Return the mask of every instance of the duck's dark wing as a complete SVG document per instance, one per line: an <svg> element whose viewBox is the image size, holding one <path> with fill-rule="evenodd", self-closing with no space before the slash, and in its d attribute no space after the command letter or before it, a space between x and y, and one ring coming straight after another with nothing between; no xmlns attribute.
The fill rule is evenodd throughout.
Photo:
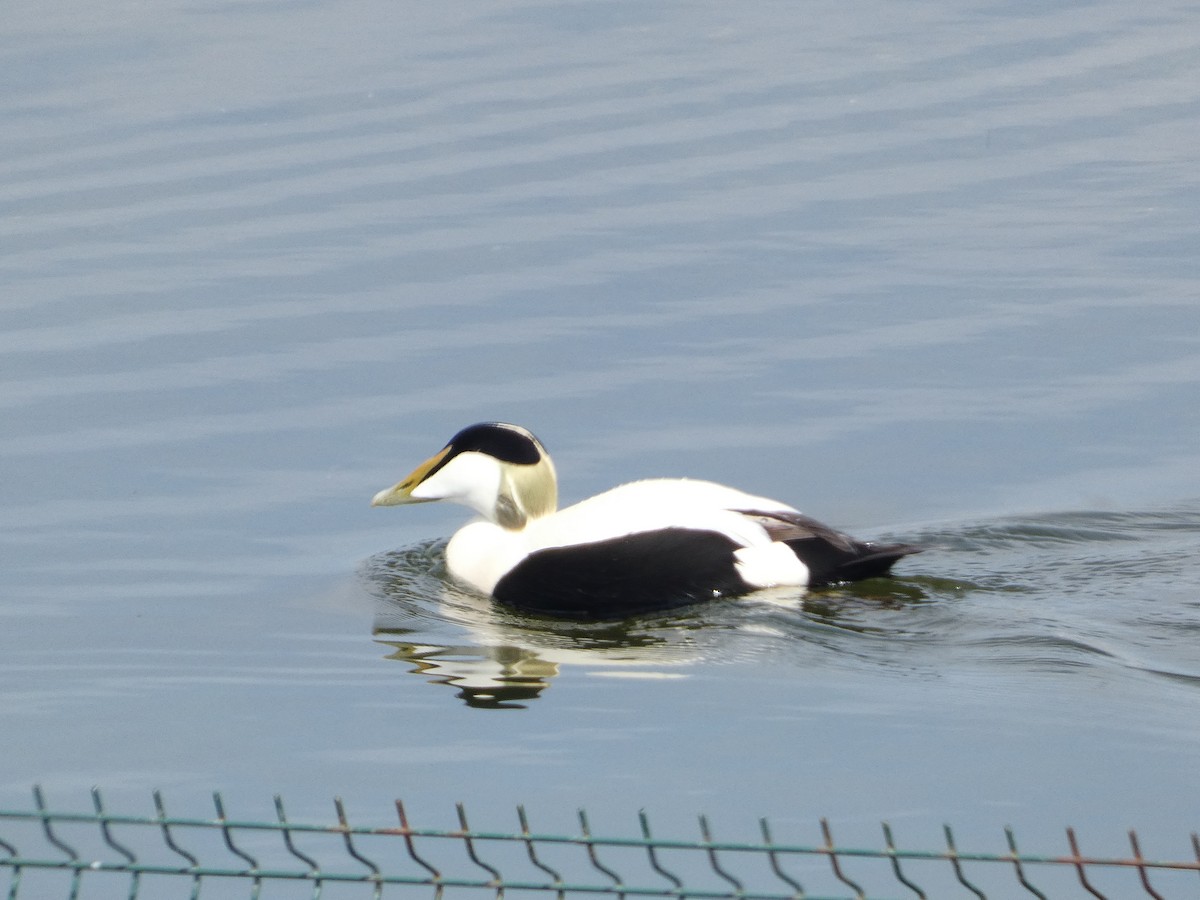
<svg viewBox="0 0 1200 900"><path fill-rule="evenodd" d="M492 592L495 599L511 607L540 614L590 620L622 618L643 612L673 608L716 597L743 594L750 588L736 571L734 552L739 545L728 537L717 532L684 528L669 528L621 536L596 542L543 549L529 554L498 581Z"/></svg>
<svg viewBox="0 0 1200 900"><path fill-rule="evenodd" d="M810 571L809 588L844 582L855 581L887 574L894 563L905 556L920 552L925 548L914 545L899 543L883 544L867 541L860 541L803 514L773 511L767 512L742 510L742 514L753 519L766 529L773 540L787 544Z"/></svg>

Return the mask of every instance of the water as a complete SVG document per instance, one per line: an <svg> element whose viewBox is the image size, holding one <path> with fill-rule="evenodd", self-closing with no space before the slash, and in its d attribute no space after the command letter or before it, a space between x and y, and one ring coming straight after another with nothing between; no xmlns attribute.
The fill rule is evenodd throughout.
<svg viewBox="0 0 1200 900"><path fill-rule="evenodd" d="M56 806L85 805L89 785L138 810L157 786L183 810L207 810L207 791L220 787L242 816L271 816L270 794L283 792L293 817L327 817L336 792L363 818L386 818L394 795L429 825L453 826L452 801L466 800L477 822L506 826L522 801L541 830L571 829L580 804L609 832L633 833L639 807L690 835L702 809L728 837L754 834L761 814L792 840L816 840L815 819L829 815L846 841L878 842L877 821L889 817L907 843L939 847L943 820L992 850L1011 821L1026 848L1062 853L1061 825L1075 822L1092 852L1124 852L1124 828L1136 826L1157 855L1190 856L1185 837L1197 824L1200 361L1197 19L1189 5L904 5L442 5L422 11L369 2L354 5L159 4L154 12L111 4L8 11L0 141L0 474L0 801L22 807L38 781ZM459 509L371 510L366 503L467 423L495 417L531 426L554 452L567 502L636 476L690 474L777 497L856 534L930 543L889 582L806 599L780 595L592 629L524 619L480 605L441 577L437 543L462 521Z"/></svg>

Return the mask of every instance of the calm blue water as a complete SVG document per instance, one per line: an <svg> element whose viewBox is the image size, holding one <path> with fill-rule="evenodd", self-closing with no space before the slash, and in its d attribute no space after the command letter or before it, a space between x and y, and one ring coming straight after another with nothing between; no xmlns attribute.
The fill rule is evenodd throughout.
<svg viewBox="0 0 1200 900"><path fill-rule="evenodd" d="M139 810L155 786L186 810L220 787L242 816L271 815L270 794L283 793L293 817L326 817L334 793L366 819L386 819L395 795L428 824L451 826L456 799L497 828L524 802L542 831L571 827L581 804L610 832L634 832L636 809L654 811L664 832L705 810L734 838L767 814L786 837L814 841L820 815L866 843L886 817L909 844L939 846L943 820L996 851L1010 822L1027 848L1063 853L1061 826L1074 823L1095 852L1123 852L1130 825L1156 855L1187 857L1200 793L1200 316L1199 17L1192 5L1064 4L466 4L416 8L366 3L93 5L9 9L0 38L0 480L0 806L25 806L34 781L60 806L86 805L90 785ZM889 586L693 609L616 628L560 627L482 608L440 576L438 549L464 516L459 509L371 510L367 502L466 423L506 418L534 428L554 453L567 502L633 477L679 474L730 482L860 534L930 543Z"/></svg>

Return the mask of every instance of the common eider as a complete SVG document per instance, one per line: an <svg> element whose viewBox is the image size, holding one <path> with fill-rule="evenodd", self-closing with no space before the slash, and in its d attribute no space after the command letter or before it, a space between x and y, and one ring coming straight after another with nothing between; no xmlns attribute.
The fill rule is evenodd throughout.
<svg viewBox="0 0 1200 900"><path fill-rule="evenodd" d="M480 423L465 428L401 482L374 495L372 506L392 506L447 499L463 504L481 514L454 534L444 551L450 575L503 604L537 614L590 620L613 619L776 586L809 588L885 575L897 560L922 548L907 544L862 542L814 520L785 504L708 481L684 479L653 479L629 482L559 511L555 467L540 441L525 428L507 423Z"/></svg>

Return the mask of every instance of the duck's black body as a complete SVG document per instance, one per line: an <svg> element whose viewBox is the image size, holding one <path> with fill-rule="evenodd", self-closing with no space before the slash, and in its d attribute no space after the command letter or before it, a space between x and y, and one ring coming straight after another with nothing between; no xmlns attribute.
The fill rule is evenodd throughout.
<svg viewBox="0 0 1200 900"><path fill-rule="evenodd" d="M680 528L667 528L582 544L544 549L531 553L500 578L491 592L497 601L509 606L544 615L581 619L607 619L682 606L717 597L738 595L751 590L732 565L737 544L724 534Z"/></svg>

